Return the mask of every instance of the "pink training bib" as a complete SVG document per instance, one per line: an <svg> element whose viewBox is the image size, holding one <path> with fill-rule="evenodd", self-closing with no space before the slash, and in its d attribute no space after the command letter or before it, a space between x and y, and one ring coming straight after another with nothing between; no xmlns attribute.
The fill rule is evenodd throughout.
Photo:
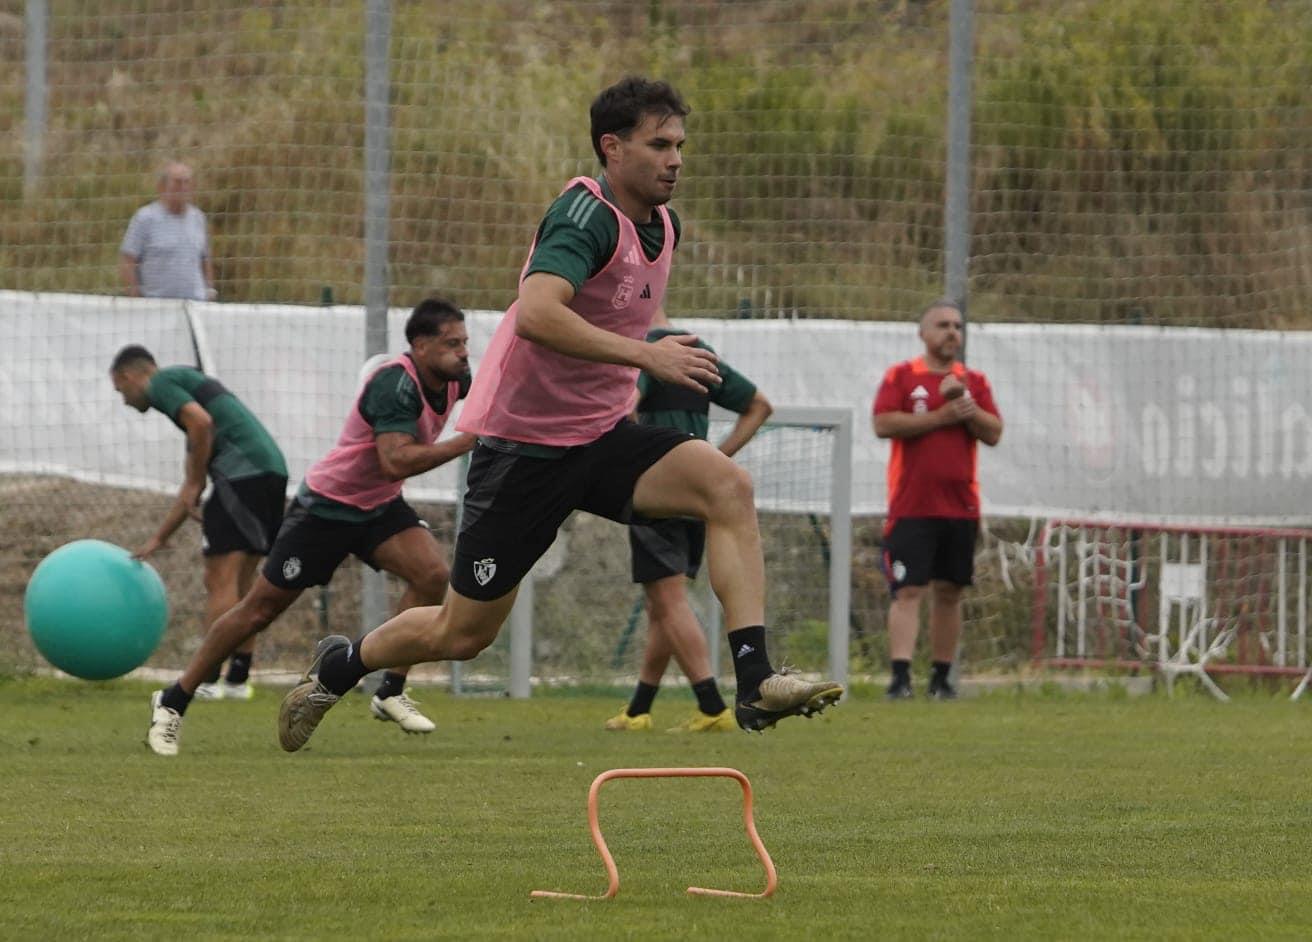
<svg viewBox="0 0 1312 942"><path fill-rule="evenodd" d="M428 404L416 367L409 356L402 355L380 365L363 385L334 448L307 471L306 483L311 490L327 498L367 511L386 504L400 495L404 482L390 480L383 473L376 449L374 431L360 412L360 401L368 384L379 371L398 364L404 368L419 388L422 411L418 421L418 441L425 443L436 442L459 398L459 382L453 380L447 384L447 409L439 414Z"/></svg>
<svg viewBox="0 0 1312 942"><path fill-rule="evenodd" d="M461 431L537 444L566 447L593 442L627 415L639 370L632 367L581 360L557 352L516 335L517 301L505 313L481 361L457 428ZM571 179L562 193L581 183L617 217L619 228L616 250L602 271L585 281L567 306L593 325L642 342L664 296L672 260L674 233L668 210L663 206L656 208L664 227L664 244L656 261L647 262L634 223L603 196L599 183L589 177ZM521 283L529 267L527 259L521 274ZM536 244L536 237L527 257L531 260Z"/></svg>

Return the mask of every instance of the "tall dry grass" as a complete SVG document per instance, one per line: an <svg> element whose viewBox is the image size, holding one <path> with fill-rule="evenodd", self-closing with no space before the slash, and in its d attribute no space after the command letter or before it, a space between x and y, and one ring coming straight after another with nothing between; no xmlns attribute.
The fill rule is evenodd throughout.
<svg viewBox="0 0 1312 942"><path fill-rule="evenodd" d="M711 3L700 0L532 3L527 0L421 0L396 5L393 34L391 276L397 305L437 287L475 308L505 306L539 214L567 177L596 170L587 139L586 104L597 89L628 70L668 76L693 104L686 176L677 203L687 228L669 307L682 314L728 315L740 309L860 318L901 317L941 284L947 15L945 0ZM1312 127L1306 90L1312 82L1312 5L1303 2L979 0L975 89L972 314L987 318L1280 326L1304 325L1312 274L1309 198ZM30 199L21 188L22 30L17 11L0 19L0 286L34 290L115 291L115 253L129 214L151 196L150 170L168 155L186 157L198 171L198 202L210 214L221 294L226 299L313 303L329 285L339 301L359 301L362 272L363 4L275 0L137 0L127 5L68 0L52 4L50 117L45 177Z"/></svg>

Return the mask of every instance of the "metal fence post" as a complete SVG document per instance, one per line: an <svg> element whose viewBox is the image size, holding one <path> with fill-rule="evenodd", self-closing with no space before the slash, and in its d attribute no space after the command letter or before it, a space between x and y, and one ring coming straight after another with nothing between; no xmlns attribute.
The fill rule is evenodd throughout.
<svg viewBox="0 0 1312 942"><path fill-rule="evenodd" d="M390 70L391 0L365 0L365 59L364 233L365 253L363 294L365 306L365 358L386 353L388 348L388 273L390 137ZM368 632L387 619L389 612L386 576L362 564L361 612L362 630Z"/></svg>
<svg viewBox="0 0 1312 942"><path fill-rule="evenodd" d="M48 83L47 72L49 10L47 0L27 0L25 19L25 100L23 154L23 192L25 197L34 195L41 175L47 118Z"/></svg>

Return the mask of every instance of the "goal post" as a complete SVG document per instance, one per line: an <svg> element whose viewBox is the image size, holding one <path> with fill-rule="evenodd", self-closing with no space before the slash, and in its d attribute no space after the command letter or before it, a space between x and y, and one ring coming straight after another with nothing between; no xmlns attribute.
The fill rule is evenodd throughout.
<svg viewBox="0 0 1312 942"><path fill-rule="evenodd" d="M851 513L853 416L850 408L778 407L755 437L736 457L752 472L766 562L768 632L773 660L843 683L847 682L850 640L852 529ZM487 658L494 674L479 671L478 659L464 672L496 685L495 671L504 670L505 692L514 698L528 697L536 683L607 687L632 682L642 650L640 590L629 580L627 534L610 523L576 515L524 583L504 631L506 653ZM725 642L719 609L704 568L689 596L708 637L714 675L721 674ZM731 424L732 414L716 409L712 414L711 441L719 439ZM586 623L607 624L594 636Z"/></svg>
<svg viewBox="0 0 1312 942"><path fill-rule="evenodd" d="M1036 550L1031 651L1034 662L1047 667L1154 671L1171 687L1178 676L1192 676L1219 699L1227 698L1216 678L1228 675L1303 677L1309 672L1309 545L1312 529L1055 518L1046 522Z"/></svg>

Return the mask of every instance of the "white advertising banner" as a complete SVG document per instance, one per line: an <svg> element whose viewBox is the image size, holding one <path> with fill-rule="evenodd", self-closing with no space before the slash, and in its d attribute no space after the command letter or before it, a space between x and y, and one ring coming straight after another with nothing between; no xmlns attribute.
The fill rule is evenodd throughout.
<svg viewBox="0 0 1312 942"><path fill-rule="evenodd" d="M987 374L1006 425L997 448L980 448L980 480L987 514L1098 517L1163 522L1307 525L1312 515L1312 333L1024 324L978 324L969 328L969 365ZM162 364L202 362L261 418L284 449L294 483L334 442L359 385L365 319L361 309L259 306L0 292L0 473L56 473L104 483L173 490L182 478L182 436L158 414L142 416L124 407L110 385L107 370L115 350L128 343L143 343ZM853 508L859 514L883 513L889 444L874 438L870 417L875 392L887 367L923 352L914 324L835 321L690 320L679 323L703 338L778 405L849 408L854 413ZM454 499L455 471L447 467L408 483L406 492L414 499ZM501 312L471 312L468 323L475 365ZM393 310L390 320L391 350L403 351L405 310Z"/></svg>

